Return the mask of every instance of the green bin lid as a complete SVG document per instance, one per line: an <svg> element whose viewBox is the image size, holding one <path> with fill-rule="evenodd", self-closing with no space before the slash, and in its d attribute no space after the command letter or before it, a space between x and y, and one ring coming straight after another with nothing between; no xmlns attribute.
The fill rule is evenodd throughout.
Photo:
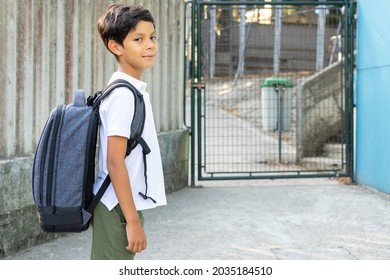
<svg viewBox="0 0 390 280"><path fill-rule="evenodd" d="M277 77L269 77L271 78L266 78L264 82L262 83L262 87L273 87L276 85L283 85L284 87L291 88L293 87L292 81L290 79Z"/></svg>

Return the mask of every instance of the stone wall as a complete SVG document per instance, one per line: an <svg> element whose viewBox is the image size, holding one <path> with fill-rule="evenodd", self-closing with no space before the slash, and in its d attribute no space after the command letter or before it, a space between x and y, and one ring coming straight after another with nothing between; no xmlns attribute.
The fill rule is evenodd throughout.
<svg viewBox="0 0 390 280"><path fill-rule="evenodd" d="M342 101L344 91L341 80L342 70L342 64L339 62L333 64L302 82L298 85L296 90L297 94L297 159L298 163L304 157L320 156L323 151L323 147L326 142L342 138L342 117L343 112Z"/></svg>

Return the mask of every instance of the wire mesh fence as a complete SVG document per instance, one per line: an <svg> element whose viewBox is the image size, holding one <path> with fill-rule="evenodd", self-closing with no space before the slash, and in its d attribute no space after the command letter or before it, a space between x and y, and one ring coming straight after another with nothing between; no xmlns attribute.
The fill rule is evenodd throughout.
<svg viewBox="0 0 390 280"><path fill-rule="evenodd" d="M247 1L243 4L219 4L203 3L198 6L197 27L198 33L194 58L197 69L197 79L203 81L204 89L197 96L198 115L198 171L203 178L258 177L337 175L345 172L346 160L346 146L345 103L346 99L345 82L346 49L344 43L346 28L344 3L328 5L292 5L282 1L277 5L259 4Z"/></svg>

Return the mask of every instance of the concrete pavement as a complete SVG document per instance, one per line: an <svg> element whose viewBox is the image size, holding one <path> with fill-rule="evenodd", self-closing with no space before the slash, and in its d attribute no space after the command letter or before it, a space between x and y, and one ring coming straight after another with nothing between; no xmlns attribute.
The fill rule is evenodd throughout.
<svg viewBox="0 0 390 280"><path fill-rule="evenodd" d="M202 182L204 188L185 188L168 195L168 205L144 212L146 222L145 227L148 238L148 247L146 251L137 255L137 260L224 260L228 259L251 260L353 260L357 259L370 260L390 260L390 195L361 186L344 185L335 179L281 179L274 181L270 180ZM69 260L88 259L91 241L91 230L55 240L29 249L7 258L13 260Z"/></svg>

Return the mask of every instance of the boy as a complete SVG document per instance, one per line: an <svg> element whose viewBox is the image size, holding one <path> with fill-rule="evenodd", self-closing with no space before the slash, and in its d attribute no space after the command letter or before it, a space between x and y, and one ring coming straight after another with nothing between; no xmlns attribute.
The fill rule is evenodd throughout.
<svg viewBox="0 0 390 280"><path fill-rule="evenodd" d="M143 229L143 217L141 211L147 209L166 204L165 188L160 153L149 96L146 90L146 83L140 81L144 69L152 66L158 49L156 38L154 21L149 11L139 6L129 6L122 4L113 4L99 20L97 26L102 39L107 49L115 56L118 63L118 71L114 72L109 82L119 79L125 79L135 86L144 97L146 116L144 130L142 136L152 151L147 156L147 176L148 188L146 188L142 147L138 144L128 157L124 158L130 132L130 128L134 112L134 97L128 88L117 88L100 104L100 111L101 125L99 135L100 142L99 149L99 166L98 179L94 186L94 194L98 191L105 177L109 174L112 182L96 208L92 219L93 235L91 254L91 259L134 259L136 253L145 250L147 243L146 235ZM140 193L146 194L141 197Z"/></svg>

